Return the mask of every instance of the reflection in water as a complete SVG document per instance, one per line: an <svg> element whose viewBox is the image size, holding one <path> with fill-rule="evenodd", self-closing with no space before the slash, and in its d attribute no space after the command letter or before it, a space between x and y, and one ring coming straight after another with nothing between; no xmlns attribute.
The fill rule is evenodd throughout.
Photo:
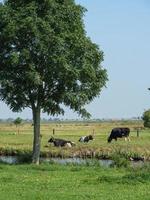
<svg viewBox="0 0 150 200"><path fill-rule="evenodd" d="M64 159L58 158L42 158L44 157L40 158L40 161L43 162L52 163L52 162L60 164L80 164L78 165L83 164L92 164L90 165L99 164L101 166L105 167L109 167L113 164L113 160L108 159L106 160L101 160L103 159L99 160L91 159L73 158L62 158ZM10 164L18 164L20 163L19 158L20 157L14 156L0 156L0 162ZM141 161L132 161L130 162L132 167L139 167L143 166L145 162Z"/></svg>
<svg viewBox="0 0 150 200"><path fill-rule="evenodd" d="M72 164L70 163L75 164L85 164L89 163L90 164L98 163L102 166L108 167L114 162L111 160L98 160L90 159L74 158L66 158L62 159L58 158L49 158L51 159L47 158L41 158L42 163L43 161L46 162L52 162L60 164L70 164L68 163Z"/></svg>
<svg viewBox="0 0 150 200"><path fill-rule="evenodd" d="M98 163L102 166L106 166L107 167L111 165L113 161L111 160L94 160L90 159L74 158L66 158L62 159L58 158L41 158L40 161L43 162L51 163L52 162L60 164L66 164L70 163L75 164L87 164L87 163L91 164ZM1 162L9 164L18 164L19 162L19 158L16 156L0 156L0 162Z"/></svg>
<svg viewBox="0 0 150 200"><path fill-rule="evenodd" d="M20 160L16 157L18 156L0 156L0 162L11 164L17 164L19 161Z"/></svg>

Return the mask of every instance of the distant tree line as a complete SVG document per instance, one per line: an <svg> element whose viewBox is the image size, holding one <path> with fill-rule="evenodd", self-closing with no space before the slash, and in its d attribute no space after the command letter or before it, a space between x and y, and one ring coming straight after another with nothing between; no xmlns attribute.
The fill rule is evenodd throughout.
<svg viewBox="0 0 150 200"><path fill-rule="evenodd" d="M126 123L131 122L144 120L143 116L142 118L138 117L136 118L135 116L134 118L126 119L108 119L104 118L100 119L101 118L85 119L69 119L65 118L67 119L59 118L41 118L41 122L47 123L52 122L112 122L112 123L114 122L121 121ZM16 118L10 118L4 119L0 118L0 123L13 123L18 117ZM22 123L33 123L33 120L31 119L26 118L28 119L22 119Z"/></svg>

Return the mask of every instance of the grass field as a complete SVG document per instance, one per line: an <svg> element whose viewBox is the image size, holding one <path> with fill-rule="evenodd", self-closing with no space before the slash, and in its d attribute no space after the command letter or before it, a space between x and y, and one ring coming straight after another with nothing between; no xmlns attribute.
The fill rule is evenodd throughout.
<svg viewBox="0 0 150 200"><path fill-rule="evenodd" d="M41 124L41 133L42 137L41 142L41 154L45 156L62 157L76 156L85 157L93 156L102 157L108 157L117 152L129 157L130 156L145 156L146 159L150 160L150 133L149 129L140 131L140 137L137 137L137 134L135 130L136 127L142 127L142 122L134 121L118 121L114 122L99 122L95 123L93 122L89 122L61 123L57 123ZM13 124L0 123L0 154L8 154L20 152L32 152L33 131L33 127L29 124L25 124L21 125L20 128L19 135L17 129ZM129 127L131 130L130 138L132 142L125 142L122 138L116 142L114 141L110 144L107 143L107 138L110 132L113 127ZM52 136L53 130L55 128L55 133L54 137L67 139L75 142L76 146L72 148L57 148L47 144L48 139ZM93 133L93 129L95 134L95 140L86 144L82 144L78 142L79 137L83 135L87 135Z"/></svg>
<svg viewBox="0 0 150 200"><path fill-rule="evenodd" d="M26 199L35 200L89 200L142 200L149 200L150 196L150 167L143 167L142 169L120 168L103 168L97 165L91 166L68 165L44 164L39 165L41 166L29 165L8 165L0 164L0 200L28 200Z"/></svg>
<svg viewBox="0 0 150 200"><path fill-rule="evenodd" d="M37 166L30 164L22 164L12 165L0 164L0 200L61 200L132 200L150 200L150 165L140 167L117 167L117 165L108 168L99 166L97 161L83 165L71 164L63 165L43 163L41 165ZM42 124L41 127L42 140L41 149L41 154L45 156L62 157L67 157L75 155L83 157L93 156L97 155L102 156L111 156L120 154L126 157L133 155L145 156L145 158L150 160L150 134L149 130L144 130L140 132L140 136L139 139L136 135L135 127L142 126L139 122L118 122L106 123L56 123ZM33 127L29 124L23 124L20 128L20 134L14 125L1 123L0 126L0 155L7 155L23 153L32 153ZM107 139L109 133L113 127L120 127L122 126L131 128L131 142L126 142L122 140L108 144ZM57 148L47 144L48 139L52 136L53 130L55 128L55 137L67 139L74 141L77 145L72 148ZM93 132L94 129L95 135L95 140L87 144L82 144L78 142L79 137L83 135L87 135ZM125 166L126 162L122 164L123 160L119 158L118 164Z"/></svg>

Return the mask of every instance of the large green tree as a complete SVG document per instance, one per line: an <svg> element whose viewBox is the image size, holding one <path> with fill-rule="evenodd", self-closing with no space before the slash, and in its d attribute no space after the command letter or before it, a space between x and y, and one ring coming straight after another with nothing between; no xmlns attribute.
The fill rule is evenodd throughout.
<svg viewBox="0 0 150 200"><path fill-rule="evenodd" d="M103 53L96 44L94 44L86 34L84 28L83 17L85 9L79 5L75 4L74 0L7 0L0 4L0 98L15 112L21 111L28 106L32 109L34 125L33 158L34 163L39 163L40 149L40 118L41 112L46 112L51 115L64 114L64 105L69 107L82 116L88 116L88 112L83 107L100 94L102 88L106 85L107 77L106 71L101 65L103 58Z"/></svg>

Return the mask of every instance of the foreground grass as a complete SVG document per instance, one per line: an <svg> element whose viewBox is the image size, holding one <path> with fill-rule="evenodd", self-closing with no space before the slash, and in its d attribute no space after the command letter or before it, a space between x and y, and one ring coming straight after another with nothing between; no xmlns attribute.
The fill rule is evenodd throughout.
<svg viewBox="0 0 150 200"><path fill-rule="evenodd" d="M28 165L8 165L0 164L0 200L28 200L26 199L34 200L89 200L131 200L149 200L150 194L150 167L147 167L140 169L109 168L103 168L97 165L91 166L68 165L46 164L41 164L40 166Z"/></svg>

